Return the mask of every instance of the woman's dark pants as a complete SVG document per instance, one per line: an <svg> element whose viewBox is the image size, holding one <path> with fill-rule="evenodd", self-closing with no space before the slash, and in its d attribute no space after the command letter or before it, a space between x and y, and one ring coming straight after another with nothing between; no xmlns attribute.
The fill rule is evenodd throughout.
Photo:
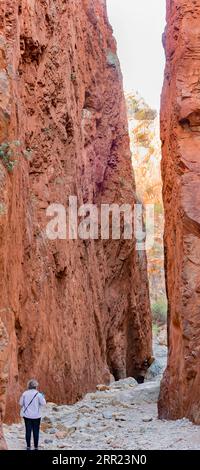
<svg viewBox="0 0 200 470"><path fill-rule="evenodd" d="M39 437L39 433L41 418L36 419L24 418L26 431L26 438L27 448L30 448L31 446L31 435L33 431L34 446L36 450L38 447Z"/></svg>

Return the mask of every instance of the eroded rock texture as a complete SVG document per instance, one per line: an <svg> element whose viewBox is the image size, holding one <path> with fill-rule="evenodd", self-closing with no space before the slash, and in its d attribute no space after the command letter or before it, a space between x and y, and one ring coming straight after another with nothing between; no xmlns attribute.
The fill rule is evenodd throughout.
<svg viewBox="0 0 200 470"><path fill-rule="evenodd" d="M117 378L129 375L137 376L142 368L144 360L151 355L151 324L145 254L136 252L134 241L67 241L63 240L51 241L47 239L45 229L47 222L46 209L50 203L60 203L66 206L70 195L78 195L78 205L86 202L99 204L103 202L135 203L135 189L131 167L128 134L120 69L111 28L107 19L105 2L101 0L0 0L0 141L20 141L18 162L13 172L8 172L4 163L0 165L1 202L0 231L0 312L9 336L9 382L7 394L6 420L11 420L18 415L17 398L27 379L33 376L37 377L48 399L58 402L73 402L85 392L94 388L98 382L107 381L111 372Z"/></svg>
<svg viewBox="0 0 200 470"><path fill-rule="evenodd" d="M169 303L168 334L169 353L167 369L162 384L159 405L159 411L160 417L169 418L177 418L186 416L195 422L200 423L199 401L200 397L200 242L200 211L199 207L200 195L200 46L200 1L172 0L167 2L167 27L164 39L167 63L165 73L165 79L162 97L161 116L161 136L163 144L163 153L162 168L164 184L163 192L166 218L165 235L165 243L166 259L165 257L167 287Z"/></svg>

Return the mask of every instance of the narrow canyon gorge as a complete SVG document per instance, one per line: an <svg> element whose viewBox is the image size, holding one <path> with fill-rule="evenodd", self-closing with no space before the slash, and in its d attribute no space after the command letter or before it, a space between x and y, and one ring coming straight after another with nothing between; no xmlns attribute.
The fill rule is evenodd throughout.
<svg viewBox="0 0 200 470"><path fill-rule="evenodd" d="M166 62L165 76L161 107L161 135L163 150L162 168L163 180L163 192L165 211L165 266L168 300L168 365L162 382L159 403L159 414L160 418L175 419L186 417L200 425L199 399L200 395L200 317L199 313L200 305L200 245L199 186L200 178L199 174L200 166L199 160L200 142L199 136L200 126L200 0L167 0L167 28L163 37L166 54Z"/></svg>
<svg viewBox="0 0 200 470"><path fill-rule="evenodd" d="M102 204L130 204L133 210L138 198L132 164L127 114L123 88L123 80L113 31L108 19L106 0L0 0L0 449L6 448L3 432L3 422L11 448L16 446L9 425L14 422L15 430L22 432L19 422L19 397L30 377L36 377L47 398L53 426L57 426L55 414L69 411L68 407L73 404L76 414L80 408L93 408L97 426L101 406L105 420L115 417L115 406L121 406L131 434L130 412L140 411L135 423L157 421L150 442L154 445L154 436L159 432L165 449L165 428L157 419L157 400L159 418L169 420L186 419L200 425L199 397L200 381L200 283L199 279L200 253L198 204L199 200L200 92L200 0L167 0L167 26L162 38L167 58L161 102L162 176L165 219L164 237L165 271L168 305L168 353L166 370L166 344L155 344L161 356L161 367L155 362L153 371L147 369L152 363L152 323L146 253L136 248L136 240L92 239L49 239L46 231L48 206L61 203L67 209L70 196L76 196L79 204L95 204L100 212ZM175 436L180 426L193 434L193 424L182 420L170 426ZM139 387L136 381L148 373L150 382ZM138 430L137 447L149 445L147 440L141 444ZM143 414L144 410L153 413L149 420ZM195 440L199 430L197 425L194 430ZM157 366L159 381L155 380ZM91 399L97 404L95 411ZM173 445L169 437L168 446Z"/></svg>
<svg viewBox="0 0 200 470"><path fill-rule="evenodd" d="M8 423L19 419L19 396L30 376L36 376L49 401L60 403L73 403L89 391L95 390L97 383L109 383L111 374L116 380L128 376L137 377L152 354L151 319L145 252L135 250L135 240L48 240L46 233L46 209L52 202L66 205L70 195L78 196L78 204L129 203L133 206L137 199L130 152L127 120L120 67L116 51L116 43L107 17L105 0L1 0L0 11L0 241L0 418ZM119 184L123 177L127 185Z"/></svg>

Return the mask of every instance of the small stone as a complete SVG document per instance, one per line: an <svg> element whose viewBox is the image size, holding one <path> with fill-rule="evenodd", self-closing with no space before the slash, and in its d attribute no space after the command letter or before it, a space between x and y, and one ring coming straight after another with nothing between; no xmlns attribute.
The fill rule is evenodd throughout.
<svg viewBox="0 0 200 470"><path fill-rule="evenodd" d="M96 389L99 391L105 391L110 390L109 386L108 386L104 384L100 384L96 386Z"/></svg>
<svg viewBox="0 0 200 470"><path fill-rule="evenodd" d="M44 442L45 444L49 444L53 443L53 440L51 439L45 439Z"/></svg>
<svg viewBox="0 0 200 470"><path fill-rule="evenodd" d="M66 448L68 445L67 443L60 443L62 444L57 444L57 448L62 449Z"/></svg>
<svg viewBox="0 0 200 470"><path fill-rule="evenodd" d="M116 413L114 416L116 421L126 421L127 419L124 415L118 414Z"/></svg>
<svg viewBox="0 0 200 470"><path fill-rule="evenodd" d="M110 438L106 440L107 445L108 444L112 444L112 438Z"/></svg>
<svg viewBox="0 0 200 470"><path fill-rule="evenodd" d="M52 420L47 416L44 416L42 419L43 424L44 422L50 424L52 424Z"/></svg>
<svg viewBox="0 0 200 470"><path fill-rule="evenodd" d="M55 435L57 439L65 439L68 435L68 433L63 431L57 431Z"/></svg>
<svg viewBox="0 0 200 470"><path fill-rule="evenodd" d="M102 414L105 419L112 419L113 415L113 413L109 410L107 410L102 413Z"/></svg>
<svg viewBox="0 0 200 470"><path fill-rule="evenodd" d="M66 437L71 435L75 432L77 428L74 426L69 427L63 426L59 426L57 431L56 434L57 437L62 439L64 437L60 437L62 436Z"/></svg>
<svg viewBox="0 0 200 470"><path fill-rule="evenodd" d="M70 435L72 434L76 431L76 427L74 426L67 428L67 432L69 436Z"/></svg>
<svg viewBox="0 0 200 470"><path fill-rule="evenodd" d="M129 404L123 403L121 403L122 408L129 409L131 409L133 407Z"/></svg>
<svg viewBox="0 0 200 470"><path fill-rule="evenodd" d="M149 416L146 416L142 418L142 421L145 422L150 422L154 419L153 418Z"/></svg>
<svg viewBox="0 0 200 470"><path fill-rule="evenodd" d="M45 432L49 432L49 429L53 427L53 424L50 419L49 422L42 422L41 425L41 431Z"/></svg>
<svg viewBox="0 0 200 470"><path fill-rule="evenodd" d="M53 406L52 409L54 412L58 412L59 411L59 407L55 406Z"/></svg>
<svg viewBox="0 0 200 470"><path fill-rule="evenodd" d="M44 418L42 418L41 427L41 431L47 432L46 431L49 429L53 427L53 422L48 416L44 416Z"/></svg>
<svg viewBox="0 0 200 470"><path fill-rule="evenodd" d="M66 432L67 429L66 426L61 423L58 423L57 426L57 430Z"/></svg>
<svg viewBox="0 0 200 470"><path fill-rule="evenodd" d="M115 398L111 400L111 405L115 407L123 405L122 404L122 402L118 399L116 398L115 400Z"/></svg>
<svg viewBox="0 0 200 470"><path fill-rule="evenodd" d="M115 382L110 385L110 389L114 390L116 389L125 390L130 388L134 388L138 386L138 384L136 380L134 378L130 377L129 378L123 379L121 379Z"/></svg>

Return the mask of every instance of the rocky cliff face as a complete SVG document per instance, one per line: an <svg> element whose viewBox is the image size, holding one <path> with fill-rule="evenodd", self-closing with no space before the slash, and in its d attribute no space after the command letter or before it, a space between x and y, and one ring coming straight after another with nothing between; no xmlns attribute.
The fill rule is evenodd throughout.
<svg viewBox="0 0 200 470"><path fill-rule="evenodd" d="M48 399L58 402L74 402L85 392L94 388L98 382L107 381L111 372L117 378L129 375L137 376L143 366L143 361L151 355L151 324L145 254L136 252L134 241L47 240L45 229L47 222L46 209L52 202L66 205L70 195L77 195L79 203L134 203L135 197L121 75L115 44L107 17L104 0L1 0L0 9L0 143L8 142L18 160L12 172L8 171L6 159L2 157L0 168L1 202L0 229L0 314L9 338L9 373L7 393L6 419L11 421L18 416L18 397L28 378L36 376Z"/></svg>
<svg viewBox="0 0 200 470"><path fill-rule="evenodd" d="M199 158L200 146L200 84L199 80L200 68L200 1L175 0L167 2L167 28L164 39L167 63L165 73L165 81L163 90L161 111L161 135L163 146L163 155L162 168L164 184L163 190L166 220L165 232L166 270L166 276L169 305L168 334L169 352L167 369L162 384L159 405L159 413L162 418L178 418L186 416L195 422L200 423L199 403L200 395L200 319L199 315L200 295L200 227L199 205L200 195L200 162Z"/></svg>

